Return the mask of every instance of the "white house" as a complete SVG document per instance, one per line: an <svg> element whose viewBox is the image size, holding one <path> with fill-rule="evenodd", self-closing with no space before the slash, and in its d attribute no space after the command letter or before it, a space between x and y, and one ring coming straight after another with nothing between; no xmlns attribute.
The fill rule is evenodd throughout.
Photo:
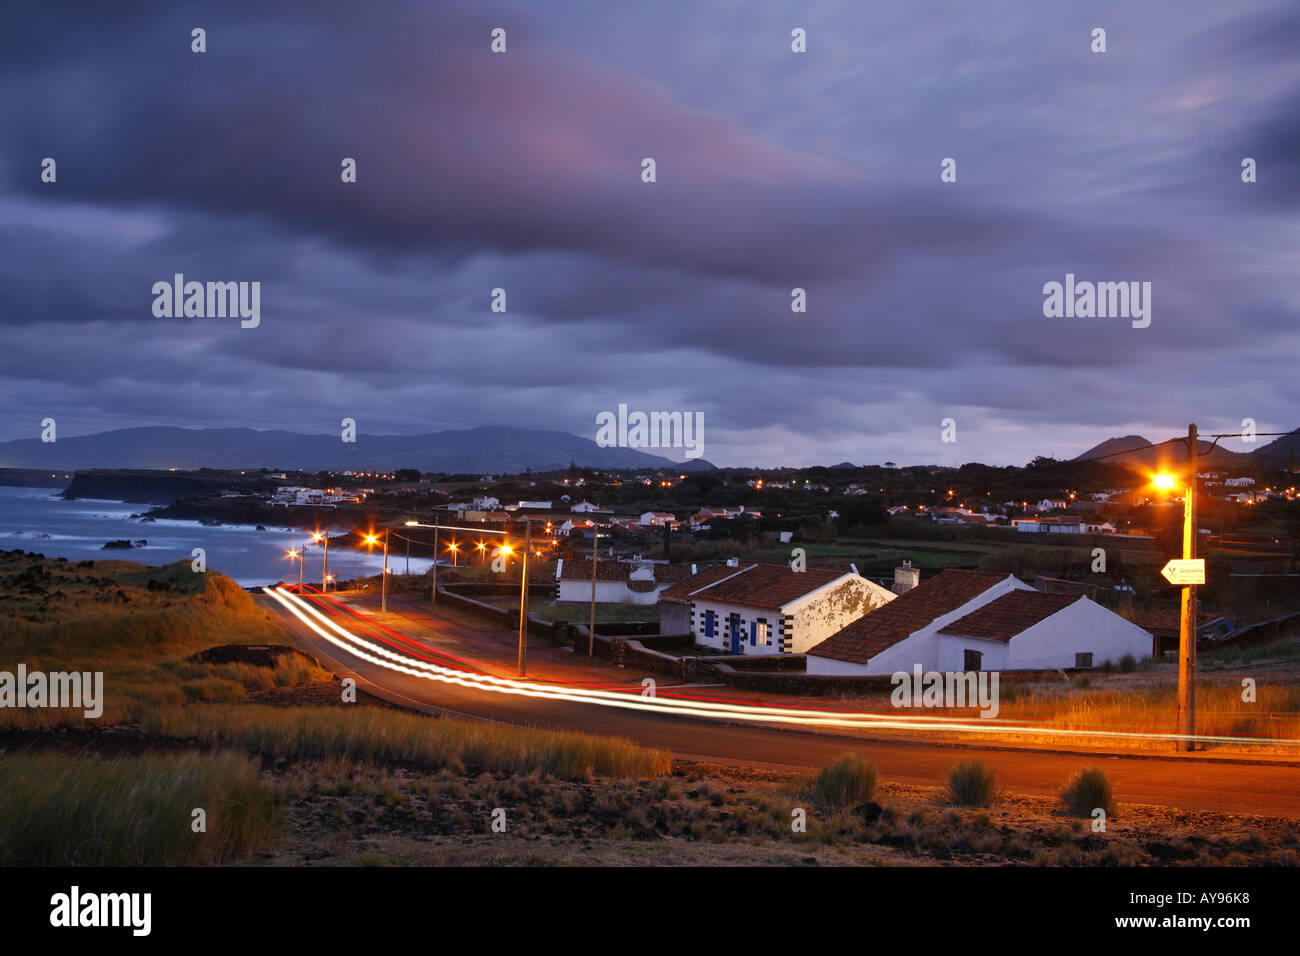
<svg viewBox="0 0 1300 956"><path fill-rule="evenodd" d="M807 670L809 674L884 675L913 670L918 664L925 671L954 672L1095 667L1129 654L1138 659L1152 656L1152 634L1081 595L1041 593L1010 575L948 569L899 596L897 600L854 621L808 652Z"/></svg>
<svg viewBox="0 0 1300 956"><path fill-rule="evenodd" d="M575 530L581 533L592 530L596 526L596 522L590 519L578 518L570 518L560 524L556 530L559 535L568 537Z"/></svg>
<svg viewBox="0 0 1300 956"><path fill-rule="evenodd" d="M665 590L661 595L661 629L676 630L676 621L693 634L696 644L732 654L771 655L806 651L850 622L894 599L893 593L852 571L811 567L796 573L788 564L735 564L711 566Z"/></svg>
<svg viewBox="0 0 1300 956"><path fill-rule="evenodd" d="M703 508L689 518L692 530L707 530L709 526L709 521L716 519L729 519L733 516L724 508Z"/></svg>
<svg viewBox="0 0 1300 956"><path fill-rule="evenodd" d="M596 563L595 599L597 603L615 603L651 605L658 603L661 591L692 574L691 567L637 560L603 560ZM578 559L561 559L557 562L556 575L558 591L557 600L589 603L592 599L592 561Z"/></svg>
<svg viewBox="0 0 1300 956"><path fill-rule="evenodd" d="M570 507L570 513L593 513L612 514L612 509L602 508L598 505L584 500Z"/></svg>
<svg viewBox="0 0 1300 956"><path fill-rule="evenodd" d="M643 513L640 517L639 524L643 526L660 527L667 525L671 526L676 524L676 519L674 514L654 511Z"/></svg>
<svg viewBox="0 0 1300 956"><path fill-rule="evenodd" d="M1250 487L1255 485L1255 479L1250 477L1225 478L1224 485L1231 487Z"/></svg>
<svg viewBox="0 0 1300 956"><path fill-rule="evenodd" d="M498 498L484 495L476 497L471 501L475 509L482 510L492 510L500 507L500 502Z"/></svg>

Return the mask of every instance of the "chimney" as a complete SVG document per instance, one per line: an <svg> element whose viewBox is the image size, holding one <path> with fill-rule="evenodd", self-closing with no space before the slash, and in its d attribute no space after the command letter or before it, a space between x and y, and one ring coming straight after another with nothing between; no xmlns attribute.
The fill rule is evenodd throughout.
<svg viewBox="0 0 1300 956"><path fill-rule="evenodd" d="M918 586L919 582L919 570L912 567L910 560L905 560L902 566L895 569L894 578L894 583L891 589L894 593L900 595Z"/></svg>

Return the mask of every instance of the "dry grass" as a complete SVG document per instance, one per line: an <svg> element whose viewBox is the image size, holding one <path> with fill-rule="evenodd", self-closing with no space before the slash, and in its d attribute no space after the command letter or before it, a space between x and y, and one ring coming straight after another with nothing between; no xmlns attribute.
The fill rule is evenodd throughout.
<svg viewBox="0 0 1300 956"><path fill-rule="evenodd" d="M232 580L214 571L195 573L187 561L155 568L127 561L70 562L13 552L0 552L0 601L5 609L0 622L0 667L8 669L25 662L29 670L104 671L104 724L136 719L149 712L195 700L241 701L247 691L323 679L329 674L301 659L282 658L274 669L241 664L197 664L185 658L217 644L258 644L284 642L283 628ZM5 709L0 711L0 725L24 727L79 725L85 721L82 711Z"/></svg>
<svg viewBox="0 0 1300 956"><path fill-rule="evenodd" d="M109 866L214 864L233 861L274 842L282 823L274 788L259 778L256 762L237 754L150 755L107 760L48 753L0 757L0 865ZM206 832L194 832L192 811L198 807L206 812Z"/></svg>
<svg viewBox="0 0 1300 956"><path fill-rule="evenodd" d="M1005 703L1000 717L1031 720L1048 727L1073 730L1095 730L1158 734L1171 733L1177 706L1177 686L1167 685L1078 690L1056 699L1032 696ZM1255 702L1243 702L1241 685L1200 683L1197 692L1197 731L1204 736L1256 737L1259 747L1275 747L1275 741L1300 740L1300 686L1288 683L1269 683L1261 676L1257 684Z"/></svg>
<svg viewBox="0 0 1300 956"><path fill-rule="evenodd" d="M639 747L626 740L568 732L536 730L449 719L439 719L394 710L361 706L284 708L247 704L231 706L213 704L160 710L146 717L141 726L144 732L239 747L272 757L329 757L477 771L499 771L524 774L539 772L564 779L585 779L593 775L646 778L668 773L672 760L666 752Z"/></svg>

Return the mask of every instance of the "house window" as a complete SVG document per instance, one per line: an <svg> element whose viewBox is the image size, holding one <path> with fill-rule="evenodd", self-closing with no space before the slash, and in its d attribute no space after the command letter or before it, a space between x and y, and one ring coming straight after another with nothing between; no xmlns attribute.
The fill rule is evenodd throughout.
<svg viewBox="0 0 1300 956"><path fill-rule="evenodd" d="M1093 667L1093 653L1076 653L1075 658L1075 665L1076 669L1087 669Z"/></svg>
<svg viewBox="0 0 1300 956"><path fill-rule="evenodd" d="M768 643L768 624L765 619L759 619L756 623L756 643L761 646L766 646Z"/></svg>
<svg viewBox="0 0 1300 956"><path fill-rule="evenodd" d="M964 652L964 661L963 670L969 672L980 671L982 668L982 652L966 649Z"/></svg>

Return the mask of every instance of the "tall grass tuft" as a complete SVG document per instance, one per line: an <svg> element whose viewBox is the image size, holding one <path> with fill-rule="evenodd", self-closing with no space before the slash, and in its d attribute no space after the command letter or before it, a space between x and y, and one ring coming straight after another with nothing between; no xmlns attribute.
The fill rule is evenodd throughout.
<svg viewBox="0 0 1300 956"><path fill-rule="evenodd" d="M874 765L866 761L862 755L857 753L847 753L836 758L821 768L812 781L812 795L819 805L826 807L849 807L869 801L874 793L877 781L877 771Z"/></svg>
<svg viewBox="0 0 1300 956"><path fill-rule="evenodd" d="M23 753L0 758L0 865L98 866L185 865L229 863L277 839L282 819L273 789L259 779L255 760L233 753L138 756L105 760L48 753ZM206 812L206 832L194 833L192 811L198 807Z"/></svg>
<svg viewBox="0 0 1300 956"><path fill-rule="evenodd" d="M1083 770L1071 780L1061 795L1064 806L1073 817L1090 818L1096 808L1104 809L1108 817L1115 815L1115 806L1111 784L1101 768L1093 767Z"/></svg>
<svg viewBox="0 0 1300 956"><path fill-rule="evenodd" d="M958 806L977 807L985 807L990 805L996 796L995 770L980 760L971 760L958 763L949 773L949 801Z"/></svg>
<svg viewBox="0 0 1300 956"><path fill-rule="evenodd" d="M423 766L473 771L540 772L569 780L587 779L590 775L652 777L670 772L672 759L667 752L638 747L626 739L594 736L575 732L538 730L419 715L380 708L358 706L282 708L245 704L236 706L211 704L159 710L143 719L142 730L214 744L236 745L272 757L339 757L388 763L405 762Z"/></svg>

